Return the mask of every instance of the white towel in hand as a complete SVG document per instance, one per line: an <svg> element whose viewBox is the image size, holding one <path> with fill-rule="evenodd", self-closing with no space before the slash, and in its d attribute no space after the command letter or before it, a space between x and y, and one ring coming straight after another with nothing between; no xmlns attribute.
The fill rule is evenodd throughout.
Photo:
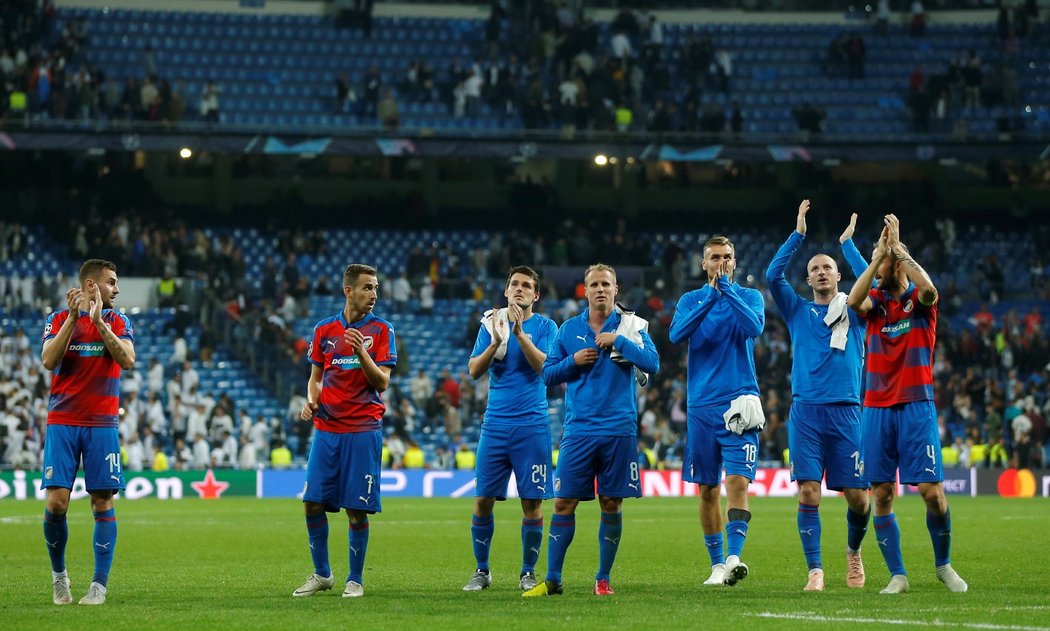
<svg viewBox="0 0 1050 631"><path fill-rule="evenodd" d="M828 311L824 319L825 324L833 329L830 344L832 348L840 350L845 350L850 325L848 316L847 297L845 293L839 292L833 298L828 307Z"/></svg>
<svg viewBox="0 0 1050 631"><path fill-rule="evenodd" d="M617 303L615 307L616 312L620 314L621 320L615 332L616 335L622 335L631 343L640 348L644 348L641 331L648 332L648 321L638 316ZM648 383L649 375L636 367L634 369L636 379L639 385L644 387ZM611 353L611 361L620 364L631 364L620 351L613 349Z"/></svg>
<svg viewBox="0 0 1050 631"><path fill-rule="evenodd" d="M732 401L729 408L723 415L726 429L738 435L748 430L755 429L761 430L765 424L765 418L760 399L757 395L741 395Z"/></svg>
<svg viewBox="0 0 1050 631"><path fill-rule="evenodd" d="M502 308L498 310L490 310L486 311L480 321L491 337L493 337L493 326L498 325L502 340L500 345L495 352L494 359L501 361L505 358L506 354L510 330L510 326L507 308ZM494 318L500 319L496 322Z"/></svg>

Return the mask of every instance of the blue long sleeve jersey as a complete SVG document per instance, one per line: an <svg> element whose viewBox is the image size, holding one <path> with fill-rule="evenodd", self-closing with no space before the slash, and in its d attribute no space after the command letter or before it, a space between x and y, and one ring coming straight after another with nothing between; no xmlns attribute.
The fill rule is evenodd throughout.
<svg viewBox="0 0 1050 631"><path fill-rule="evenodd" d="M635 394L635 379L632 365L612 362L610 351L601 351L594 365L581 367L576 365L573 356L578 350L596 348L595 335L588 322L589 309L585 309L581 314L564 322L560 328L543 367L543 380L549 386L566 383L564 435L617 436L635 436L637 432L637 402ZM613 345L630 363L647 373L653 374L659 371L659 358L654 344L647 332L641 332L644 347L640 348L620 334ZM606 320L600 332L615 332L620 322L620 315L614 311Z"/></svg>
<svg viewBox="0 0 1050 631"><path fill-rule="evenodd" d="M775 302L786 322L790 333L793 353L792 376L793 399L805 404L860 403L866 326L853 310L847 308L850 326L845 350L838 350L829 346L833 330L823 322L829 307L800 298L785 277L784 271L806 237L794 230L776 253L766 270L766 279ZM842 244L843 255L857 277L867 268L867 263L851 239Z"/></svg>
<svg viewBox="0 0 1050 631"><path fill-rule="evenodd" d="M676 344L688 339L688 408L727 404L740 395L759 394L754 358L754 339L762 333L765 324L764 301L760 291L742 287L723 278L717 289L708 285L686 293L679 299L669 332L670 341Z"/></svg>

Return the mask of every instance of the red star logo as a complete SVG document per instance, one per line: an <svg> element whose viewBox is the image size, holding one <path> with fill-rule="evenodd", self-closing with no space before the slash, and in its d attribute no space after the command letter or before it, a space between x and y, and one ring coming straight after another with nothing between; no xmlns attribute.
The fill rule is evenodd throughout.
<svg viewBox="0 0 1050 631"><path fill-rule="evenodd" d="M203 481L189 483L198 494L201 499L219 499L222 493L229 487L229 483L216 480L212 470L209 469L206 473Z"/></svg>

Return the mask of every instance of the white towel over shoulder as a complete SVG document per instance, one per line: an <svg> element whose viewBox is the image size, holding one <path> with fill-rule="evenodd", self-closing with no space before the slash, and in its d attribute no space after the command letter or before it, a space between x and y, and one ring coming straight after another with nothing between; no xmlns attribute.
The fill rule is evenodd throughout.
<svg viewBox="0 0 1050 631"><path fill-rule="evenodd" d="M630 342L640 348L644 346L641 335L642 331L648 332L648 321L638 316L617 303L615 309L621 316L620 323L615 332L616 335L622 335ZM611 361L620 364L630 364L629 360L624 357L621 352L614 349L611 353ZM639 385L644 387L648 383L649 375L635 367L635 376Z"/></svg>
<svg viewBox="0 0 1050 631"><path fill-rule="evenodd" d="M497 310L490 310L486 311L480 321L483 326L492 338L493 336L493 326L498 325L502 340L494 355L495 360L502 361L506 355L509 336L511 330L507 308L502 308Z"/></svg>
<svg viewBox="0 0 1050 631"><path fill-rule="evenodd" d="M839 292L833 298L828 307L828 311L824 319L825 324L833 329L830 344L832 348L840 350L845 350L847 340L849 331L849 311L847 305L847 297L845 293Z"/></svg>

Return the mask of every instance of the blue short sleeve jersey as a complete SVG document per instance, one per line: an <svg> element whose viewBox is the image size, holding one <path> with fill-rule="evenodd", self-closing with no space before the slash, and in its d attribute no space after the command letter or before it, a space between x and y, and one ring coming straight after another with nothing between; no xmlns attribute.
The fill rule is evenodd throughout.
<svg viewBox="0 0 1050 631"><path fill-rule="evenodd" d="M549 420L545 385L540 374L530 365L515 336L508 332L507 351L503 360L493 360L488 372L490 378L488 400L484 421L485 426L504 425L547 425ZM523 332L542 353L549 355L558 329L554 322L545 316L534 314L522 323ZM483 326L478 334L471 357L478 357L491 343L492 337Z"/></svg>

